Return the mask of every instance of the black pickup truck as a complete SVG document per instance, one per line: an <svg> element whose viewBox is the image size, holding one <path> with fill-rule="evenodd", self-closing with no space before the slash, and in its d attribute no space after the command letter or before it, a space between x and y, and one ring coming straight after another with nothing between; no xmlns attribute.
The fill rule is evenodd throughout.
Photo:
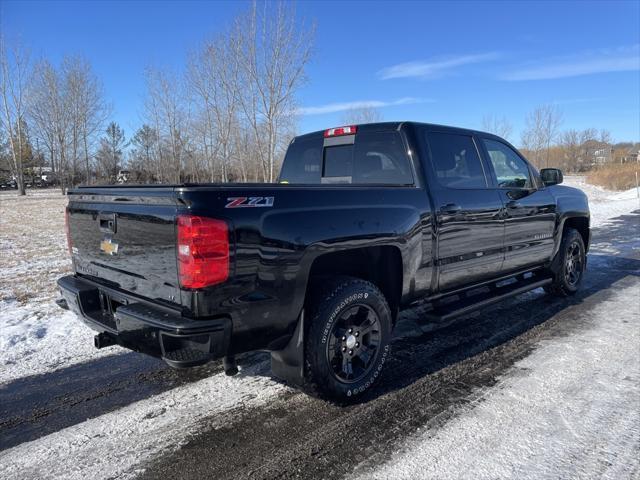
<svg viewBox="0 0 640 480"><path fill-rule="evenodd" d="M70 191L66 210L68 242L75 273L58 281L62 296L57 303L72 310L97 333L94 344L99 348L116 344L159 357L174 367L191 367L222 357L228 374L236 372L234 354L262 349L271 352L273 374L326 398L344 401L366 392L380 375L388 354L391 333L399 311L418 302L427 302L426 322L446 320L539 286L554 294L569 295L577 290L585 269L590 235L588 199L581 191L560 185L563 173L556 169L536 170L513 146L495 135L463 129L410 122L393 122L341 127L295 137L286 153L278 184L201 184L83 187Z"/></svg>

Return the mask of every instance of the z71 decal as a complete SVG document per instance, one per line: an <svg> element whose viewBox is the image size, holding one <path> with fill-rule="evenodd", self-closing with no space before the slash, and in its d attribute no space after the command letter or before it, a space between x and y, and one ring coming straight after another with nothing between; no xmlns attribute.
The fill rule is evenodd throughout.
<svg viewBox="0 0 640 480"><path fill-rule="evenodd" d="M229 197L226 204L225 208L237 208L260 207L273 207L274 201L274 197Z"/></svg>

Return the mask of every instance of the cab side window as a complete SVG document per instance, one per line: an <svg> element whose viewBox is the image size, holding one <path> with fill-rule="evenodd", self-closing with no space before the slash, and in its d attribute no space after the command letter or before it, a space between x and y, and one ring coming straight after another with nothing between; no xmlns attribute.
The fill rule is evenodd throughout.
<svg viewBox="0 0 640 480"><path fill-rule="evenodd" d="M467 135L431 132L427 138L436 175L439 184L445 187L455 189L470 189L487 188L486 179L479 155L472 137Z"/></svg>
<svg viewBox="0 0 640 480"><path fill-rule="evenodd" d="M528 165L515 151L505 144L501 142L489 139L483 139L483 142L488 152L490 160L496 175L499 188L533 188L533 183Z"/></svg>

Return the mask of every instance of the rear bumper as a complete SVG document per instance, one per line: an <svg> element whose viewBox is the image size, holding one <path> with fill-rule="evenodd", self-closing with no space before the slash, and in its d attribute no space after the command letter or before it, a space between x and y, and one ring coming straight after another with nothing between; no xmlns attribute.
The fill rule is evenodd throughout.
<svg viewBox="0 0 640 480"><path fill-rule="evenodd" d="M96 346L110 344L103 339L107 339L124 347L161 358L171 366L180 368L196 366L226 355L231 337L231 319L224 317L202 320L183 317L180 313L166 307L145 302L138 298L73 275L59 278L58 283L62 297L58 304L76 313L80 319L90 327L100 333L101 342L96 341Z"/></svg>

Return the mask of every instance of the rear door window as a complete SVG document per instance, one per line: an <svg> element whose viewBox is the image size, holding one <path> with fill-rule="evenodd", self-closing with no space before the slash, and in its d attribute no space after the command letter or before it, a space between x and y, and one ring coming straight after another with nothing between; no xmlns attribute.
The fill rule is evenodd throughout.
<svg viewBox="0 0 640 480"><path fill-rule="evenodd" d="M486 178L476 146L471 136L458 134L430 132L427 138L438 183L444 187L458 189L468 189L487 188Z"/></svg>

